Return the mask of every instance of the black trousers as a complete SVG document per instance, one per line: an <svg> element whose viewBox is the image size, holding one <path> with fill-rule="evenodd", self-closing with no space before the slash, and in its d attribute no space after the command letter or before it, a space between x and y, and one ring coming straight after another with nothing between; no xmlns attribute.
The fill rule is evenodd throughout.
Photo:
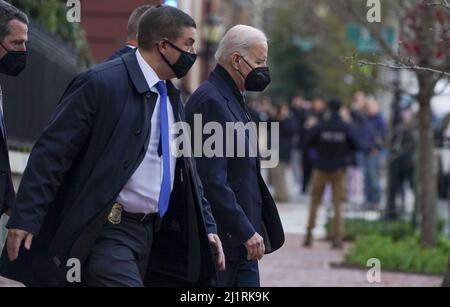
<svg viewBox="0 0 450 307"><path fill-rule="evenodd" d="M240 261L226 261L226 270L223 272L219 272L218 281L218 286L223 287L260 287L260 281L259 274L258 261L253 261L244 260Z"/></svg>
<svg viewBox="0 0 450 307"><path fill-rule="evenodd" d="M82 271L85 284L90 287L144 287L143 280L148 263L153 237L154 227L153 222L141 223L135 220L129 219L122 217L121 223L115 226L107 221L95 244L92 251L87 260Z"/></svg>
<svg viewBox="0 0 450 307"><path fill-rule="evenodd" d="M307 191L310 181L313 170L314 163L309 156L309 152L306 148L302 153L302 161L303 173L302 188L302 192L304 195Z"/></svg>
<svg viewBox="0 0 450 307"><path fill-rule="evenodd" d="M404 184L407 182L412 190L414 187L414 175L413 171L414 167L412 156L407 155L400 156L389 164L388 192L387 203L387 208L386 217L390 219L397 219L402 211L404 211L405 201L405 193ZM396 199L399 194L402 200L401 205L401 211L397 204Z"/></svg>

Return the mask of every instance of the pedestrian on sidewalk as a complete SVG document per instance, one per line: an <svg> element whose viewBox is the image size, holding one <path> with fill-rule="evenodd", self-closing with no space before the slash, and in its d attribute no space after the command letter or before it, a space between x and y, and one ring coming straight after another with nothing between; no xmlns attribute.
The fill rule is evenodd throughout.
<svg viewBox="0 0 450 307"><path fill-rule="evenodd" d="M153 7L152 5L143 5L136 8L131 14L128 21L127 28L127 39L124 47L118 50L108 58L104 61L110 61L119 58L128 53L136 50L138 45L137 37L138 33L139 22L142 16L148 10Z"/></svg>
<svg viewBox="0 0 450 307"><path fill-rule="evenodd" d="M297 128L295 120L291 113L288 105L284 103L277 106L277 114L273 121L279 123L280 134L279 135L279 162L276 167L269 169L270 180L275 192L274 200L278 203L286 203L290 201L290 190L287 183L288 181L289 164L291 157L293 146L293 134Z"/></svg>
<svg viewBox="0 0 450 307"><path fill-rule="evenodd" d="M0 0L0 73L14 77L18 76L26 67L28 32L28 28L29 20L25 13L8 3ZM4 112L4 103L2 87L0 85L0 256L6 237L6 230L5 225L9 218L15 199L15 192L12 179L11 168L9 158L7 135Z"/></svg>
<svg viewBox="0 0 450 307"><path fill-rule="evenodd" d="M223 243L226 260L226 270L219 273L218 285L229 287L260 287L258 262L265 253L273 252L284 244L284 232L275 203L261 175L261 167L260 158L256 149L253 157L251 153L257 143L255 133L247 138L239 140L235 137L231 146L227 143L219 154L209 157L202 155L196 156L197 167L204 189L206 198L211 204L213 215L217 222L219 236ZM266 35L260 30L246 25L236 25L225 34L219 45L216 55L217 65L209 77L193 94L186 105L186 116L188 124L195 130L197 124L194 119L196 114L201 114L204 122L218 122L224 131L229 123L246 125L252 122L245 98L246 91L261 92L270 84L270 71L267 65L268 45ZM245 150L245 157L239 156L236 150L240 143Z"/></svg>
<svg viewBox="0 0 450 307"><path fill-rule="evenodd" d="M216 285L217 270L224 270L225 261L215 222L198 177L193 159L187 155L178 157L170 153L170 145L175 137L168 128L173 124L184 121L184 111L180 93L169 80L185 76L195 62L196 23L189 15L174 7L164 5L151 8L140 18L137 51L125 55L120 59L101 64L75 78L64 94L51 120L31 152L8 224L7 246L0 260L0 275L21 282L28 286L80 286L107 287L157 285ZM78 259L79 277L76 284L69 281L66 274L72 267L66 265L70 259Z"/></svg>
<svg viewBox="0 0 450 307"><path fill-rule="evenodd" d="M345 170L347 158L350 153L357 150L357 142L348 124L344 122L339 113L342 104L340 100L336 99L331 99L328 103L329 117L315 127L311 130L306 141L307 148L315 148L317 153L317 160L313 171L312 182L310 210L306 238L305 236L304 246L309 248L312 244L312 232L315 226L316 215L321 202L324 191L327 184L331 184L332 188L332 199L334 210L334 215L332 229L332 244L334 248L342 248L343 226L341 216L342 205L345 194L345 186L346 174Z"/></svg>

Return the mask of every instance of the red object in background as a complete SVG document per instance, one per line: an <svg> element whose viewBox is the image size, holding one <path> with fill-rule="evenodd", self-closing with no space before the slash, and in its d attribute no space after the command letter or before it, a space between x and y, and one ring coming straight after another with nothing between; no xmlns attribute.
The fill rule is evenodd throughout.
<svg viewBox="0 0 450 307"><path fill-rule="evenodd" d="M419 40L420 38L418 33L422 31L423 23L421 19L423 15L423 11L429 8L422 4L421 4L416 7L407 15L403 19L401 30L401 42L403 49L410 58L417 64L418 60L421 56L422 49L421 51ZM434 25L432 29L429 30L429 35L434 35L437 42L435 49L435 57L438 61L445 59L445 55L450 51L450 34L444 31L450 27L450 15L446 9L436 6L433 10Z"/></svg>
<svg viewBox="0 0 450 307"><path fill-rule="evenodd" d="M89 0L81 2L81 25L86 33L87 39L93 54L94 60L98 63L103 61L113 53L124 46L127 36L127 27L128 19L133 10L139 6L147 4L154 5L163 3L162 0Z"/></svg>

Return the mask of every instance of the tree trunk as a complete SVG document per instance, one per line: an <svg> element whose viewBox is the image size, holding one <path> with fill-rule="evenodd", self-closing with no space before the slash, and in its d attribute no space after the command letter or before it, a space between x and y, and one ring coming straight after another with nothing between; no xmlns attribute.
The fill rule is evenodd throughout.
<svg viewBox="0 0 450 307"><path fill-rule="evenodd" d="M418 99L420 107L418 122L419 134L418 161L417 167L419 176L417 191L421 216L421 242L423 246L434 246L437 241L437 199L434 150L434 141L432 125L431 99L433 95L436 83L433 79L433 75L427 73L419 72L418 77L420 91L419 89Z"/></svg>
<svg viewBox="0 0 450 307"><path fill-rule="evenodd" d="M444 287L450 287L450 260L449 258L448 268L444 278L443 282L441 286Z"/></svg>

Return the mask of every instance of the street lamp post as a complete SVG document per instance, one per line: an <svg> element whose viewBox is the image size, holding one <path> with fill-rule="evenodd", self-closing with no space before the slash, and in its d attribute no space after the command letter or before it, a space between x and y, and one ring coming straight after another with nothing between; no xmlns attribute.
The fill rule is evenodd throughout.
<svg viewBox="0 0 450 307"><path fill-rule="evenodd" d="M214 11L214 0L205 0L204 5L204 22L201 29L203 44L203 49L200 53L200 57L203 59L202 72L202 80L204 80L208 77L211 67L212 63L214 63L214 54L216 50L224 31L224 27L222 22L219 17L215 15Z"/></svg>

